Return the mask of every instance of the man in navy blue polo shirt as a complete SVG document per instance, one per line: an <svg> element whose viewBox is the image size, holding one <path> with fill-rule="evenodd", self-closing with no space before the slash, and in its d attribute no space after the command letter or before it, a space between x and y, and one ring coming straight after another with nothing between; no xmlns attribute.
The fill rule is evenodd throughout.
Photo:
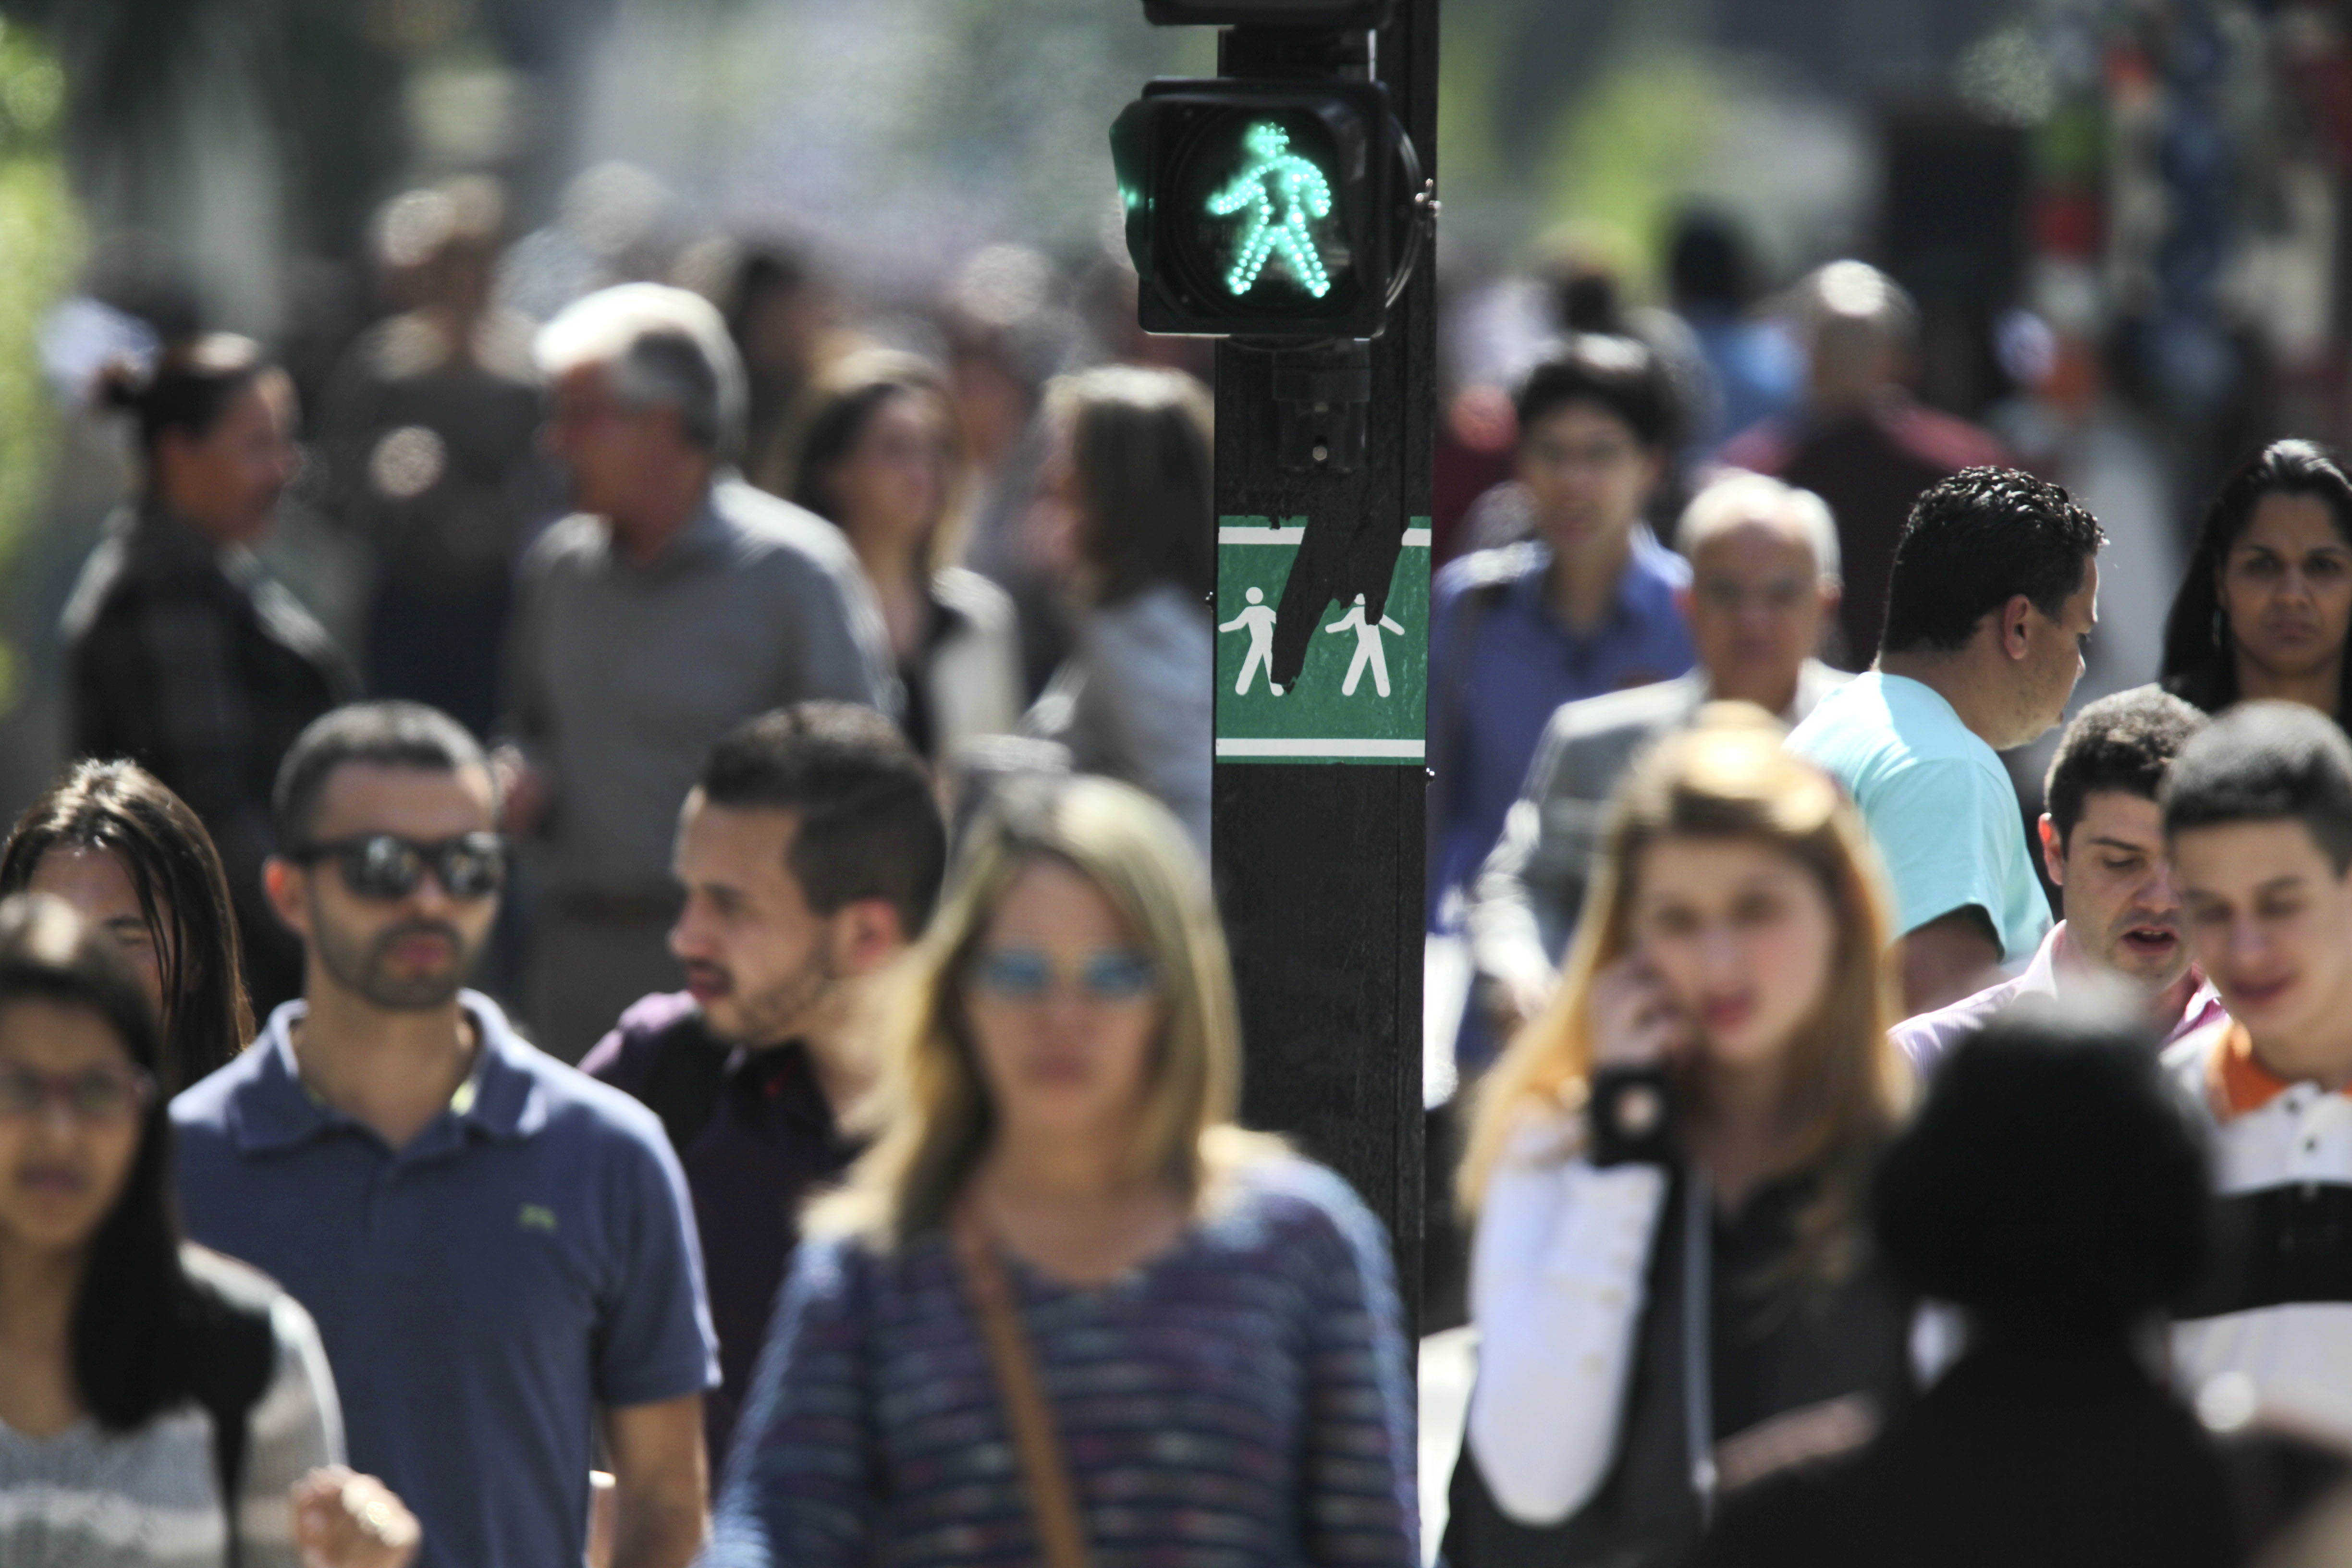
<svg viewBox="0 0 2352 1568"><path fill-rule="evenodd" d="M682 809L672 865L686 899L668 942L686 971L687 991L642 999L582 1064L584 1070L642 1099L660 1115L687 1172L709 1273L709 1299L724 1378L705 1405L714 1469L722 1460L796 1237L796 1214L805 1194L837 1177L856 1152L835 1116L869 1081L862 992L926 925L943 874L946 835L927 769L893 724L871 708L809 701L742 723L715 745Z"/></svg>
<svg viewBox="0 0 2352 1568"><path fill-rule="evenodd" d="M274 1274L316 1318L340 1389L353 1464L384 1478L420 1516L423 1568L541 1568L583 1561L598 1421L615 1478L614 1568L684 1568L707 1529L700 1397L717 1373L684 1181L656 1119L635 1102L545 1056L517 1037L492 1002L459 987L491 929L505 869L491 772L478 744L446 715L410 703L339 709L306 729L284 760L275 802L280 853L265 872L271 905L307 946L305 997L278 1008L256 1047L174 1101L182 1205L194 1238Z"/></svg>

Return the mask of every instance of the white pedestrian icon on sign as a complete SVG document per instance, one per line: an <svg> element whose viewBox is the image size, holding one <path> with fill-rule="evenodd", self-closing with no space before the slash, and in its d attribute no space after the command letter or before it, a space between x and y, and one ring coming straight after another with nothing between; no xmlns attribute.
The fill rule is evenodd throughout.
<svg viewBox="0 0 2352 1568"><path fill-rule="evenodd" d="M1358 640L1355 653L1341 688L1342 696L1354 696L1365 668L1370 666L1378 695L1385 699L1391 694L1381 635L1384 631L1402 635L1405 628L1384 615L1376 622L1367 622L1364 594L1357 594L1352 607L1339 621L1324 627L1326 633L1339 634L1353 628Z"/></svg>
<svg viewBox="0 0 2352 1568"><path fill-rule="evenodd" d="M1241 610L1234 619L1218 626L1219 633L1247 629L1251 643L1234 689L1236 695L1245 695L1257 668L1264 667L1267 673L1267 687L1274 695L1282 695L1285 688L1272 680L1272 646L1277 611L1264 604L1264 591L1254 585L1245 590L1248 607ZM1387 691L1385 673L1379 677L1383 696Z"/></svg>

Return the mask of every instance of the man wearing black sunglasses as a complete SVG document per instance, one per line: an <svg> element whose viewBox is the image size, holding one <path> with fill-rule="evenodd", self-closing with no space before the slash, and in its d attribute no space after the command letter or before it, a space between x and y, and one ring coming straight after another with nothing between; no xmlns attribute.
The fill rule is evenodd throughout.
<svg viewBox="0 0 2352 1568"><path fill-rule="evenodd" d="M278 842L288 847L266 869L271 906L308 950L304 998L278 1008L254 1047L175 1101L181 1198L192 1237L276 1276L317 1319L340 1389L353 1461L392 1483L424 1521L420 1568L522 1568L582 1559L589 1505L590 1434L600 1422L615 1481L615 1568L684 1568L706 1529L701 1395L717 1371L685 1181L655 1116L522 1041L489 999L461 988L494 922L506 868L492 771L477 742L447 716L413 703L376 703L341 709L310 726L289 752L277 784Z"/></svg>
<svg viewBox="0 0 2352 1568"><path fill-rule="evenodd" d="M685 1168L700 1230L723 1379L706 1402L709 1451L723 1456L793 1246L800 1198L836 1179L856 1151L835 1120L869 1079L865 991L926 924L943 873L946 835L926 768L894 724L871 708L809 701L742 723L714 746L681 813L672 865L686 896L668 943L686 972L687 991L641 1000L582 1064L586 1071L642 1099L660 1115Z"/></svg>

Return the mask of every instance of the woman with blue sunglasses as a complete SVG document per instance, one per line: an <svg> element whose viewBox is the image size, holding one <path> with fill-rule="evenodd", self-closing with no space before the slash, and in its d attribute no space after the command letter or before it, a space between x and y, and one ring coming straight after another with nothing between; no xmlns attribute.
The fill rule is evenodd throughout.
<svg viewBox="0 0 2352 1568"><path fill-rule="evenodd" d="M1014 785L982 822L906 980L885 1044L872 1145L841 1193L813 1210L728 1467L709 1563L732 1568L887 1562L927 1568L981 1563L1121 1561L1418 1564L1411 1397L1391 1267L1378 1223L1335 1175L1234 1124L1241 1052L1230 969L1202 863L1174 817L1139 791L1097 778Z"/></svg>

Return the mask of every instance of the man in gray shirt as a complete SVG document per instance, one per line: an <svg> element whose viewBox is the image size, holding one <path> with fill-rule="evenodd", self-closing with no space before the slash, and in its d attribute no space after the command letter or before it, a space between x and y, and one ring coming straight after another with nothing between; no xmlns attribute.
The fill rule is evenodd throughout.
<svg viewBox="0 0 2352 1568"><path fill-rule="evenodd" d="M509 831L541 841L543 889L530 954L530 1012L545 1049L575 1061L638 995L677 986L665 937L676 908L667 868L677 812L711 743L743 718L812 698L857 701L896 715L898 690L878 609L845 539L826 522L748 486L727 465L741 437L744 374L716 310L687 291L635 283L605 290L573 304L541 330L536 353L552 390L552 445L568 468L577 513L552 527L528 553L509 651Z"/></svg>
<svg viewBox="0 0 2352 1568"><path fill-rule="evenodd" d="M1839 599L1839 553L1834 522L1820 498L1761 476L1734 473L1700 492L1685 512L1675 537L1694 573L1687 612L1698 668L1678 679L1564 704L1548 724L1520 799L1510 808L1502 836L1475 881L1467 916L1475 974L1472 1005L1485 1015L1466 1018L1459 1052L1477 1059L1547 1000L1601 846L1608 799L1633 761L1653 740L1687 724L1707 700L1745 700L1795 723L1848 677L1811 657ZM1465 1073L1484 1061L1466 1059Z"/></svg>

